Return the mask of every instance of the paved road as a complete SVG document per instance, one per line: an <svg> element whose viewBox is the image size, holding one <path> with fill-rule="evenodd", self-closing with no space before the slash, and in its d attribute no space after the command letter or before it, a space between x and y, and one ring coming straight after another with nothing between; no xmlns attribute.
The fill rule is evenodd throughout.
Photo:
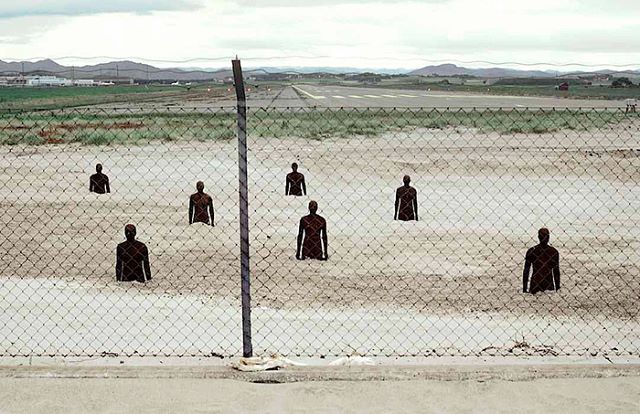
<svg viewBox="0 0 640 414"><path fill-rule="evenodd" d="M0 378L0 413L218 413L362 413L405 413L409 412L432 413L502 413L525 412L565 413L569 412L592 413L605 412L638 413L640 409L640 380L636 377L585 379L576 378L544 379L523 382L501 381L426 381L318 382L279 384L258 384L228 380L151 378L147 379L90 379Z"/></svg>
<svg viewBox="0 0 640 414"><path fill-rule="evenodd" d="M293 89L298 92L299 96L304 97L308 106L335 107L503 107L508 108L517 107L557 107L563 107L576 108L580 107L599 108L614 108L625 107L625 101L595 100L581 100L547 97L500 96L472 94L457 92L436 92L420 90L401 90L336 86L302 85L293 85Z"/></svg>

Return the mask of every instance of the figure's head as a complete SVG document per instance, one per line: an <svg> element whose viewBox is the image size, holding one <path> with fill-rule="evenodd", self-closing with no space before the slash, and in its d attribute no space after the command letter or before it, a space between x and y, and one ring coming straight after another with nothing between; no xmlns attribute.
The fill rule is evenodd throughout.
<svg viewBox="0 0 640 414"><path fill-rule="evenodd" d="M403 178L403 182L405 186L408 186L410 184L411 180L411 179L409 175L405 175Z"/></svg>
<svg viewBox="0 0 640 414"><path fill-rule="evenodd" d="M127 224L124 231L126 239L131 241L134 240L135 240L136 232L136 227L132 224Z"/></svg>
<svg viewBox="0 0 640 414"><path fill-rule="evenodd" d="M538 232L538 237L541 244L546 245L549 243L550 235L550 231L546 228L540 228Z"/></svg>
<svg viewBox="0 0 640 414"><path fill-rule="evenodd" d="M102 164L98 163L96 166L96 171L97 173L101 173L102 171Z"/></svg>
<svg viewBox="0 0 640 414"><path fill-rule="evenodd" d="M318 203L315 201L310 201L308 206L310 213L314 214L317 212L318 208Z"/></svg>
<svg viewBox="0 0 640 414"><path fill-rule="evenodd" d="M196 184L196 188L198 192L203 192L204 188L204 183L202 181L198 181Z"/></svg>
<svg viewBox="0 0 640 414"><path fill-rule="evenodd" d="M293 172L297 172L298 168L298 164L294 162L295 163L292 163L291 167Z"/></svg>

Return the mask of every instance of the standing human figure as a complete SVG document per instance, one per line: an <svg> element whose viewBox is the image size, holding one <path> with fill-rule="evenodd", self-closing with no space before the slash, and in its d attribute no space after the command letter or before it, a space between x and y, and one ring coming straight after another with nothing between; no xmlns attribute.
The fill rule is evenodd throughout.
<svg viewBox="0 0 640 414"><path fill-rule="evenodd" d="M300 221L297 242L296 258L299 260L309 259L328 260L328 247L326 221L324 218L317 214L318 205L316 201L311 201L308 206L310 214L303 217Z"/></svg>
<svg viewBox="0 0 640 414"><path fill-rule="evenodd" d="M285 195L289 195L298 196L307 195L306 185L305 178L303 174L298 172L298 163L292 163L291 168L292 168L292 172L286 175Z"/></svg>
<svg viewBox="0 0 640 414"><path fill-rule="evenodd" d="M125 282L132 281L145 282L151 280L151 274L148 250L145 244L135 239L136 233L136 227L132 224L126 224L124 232L127 240L117 245L116 256L116 280Z"/></svg>
<svg viewBox="0 0 640 414"><path fill-rule="evenodd" d="M110 193L109 179L108 176L102 173L103 168L101 164L96 164L96 174L90 175L90 184L89 188L90 192L94 192L98 194Z"/></svg>
<svg viewBox="0 0 640 414"><path fill-rule="evenodd" d="M543 291L550 290L560 290L560 284L559 251L553 247L549 245L550 234L548 229L542 227L538 232L539 244L531 248L526 252L524 269L523 274L523 293L527 293L527 287L529 283L529 276L531 267L533 267L533 272L530 281L528 292L532 294Z"/></svg>
<svg viewBox="0 0 640 414"><path fill-rule="evenodd" d="M418 212L417 193L416 189L410 186L411 178L407 174L403 178L404 185L400 187L396 190L395 205L394 220L409 221L414 220L418 221Z"/></svg>
<svg viewBox="0 0 640 414"><path fill-rule="evenodd" d="M190 195L189 210L189 224L193 224L194 222L198 222L214 225L214 215L213 200L208 194L204 193L204 183L199 180L196 184L197 193Z"/></svg>

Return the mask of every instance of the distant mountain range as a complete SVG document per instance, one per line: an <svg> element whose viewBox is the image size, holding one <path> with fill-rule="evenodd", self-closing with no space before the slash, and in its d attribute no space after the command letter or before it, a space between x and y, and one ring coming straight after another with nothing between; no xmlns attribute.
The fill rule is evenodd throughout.
<svg viewBox="0 0 640 414"><path fill-rule="evenodd" d="M487 78L520 77L555 77L557 72L553 72L533 70L522 70L499 68L469 69L452 64L440 64L442 65L428 66L409 72L412 75L423 75L427 76L431 75L446 76L466 75Z"/></svg>
<svg viewBox="0 0 640 414"><path fill-rule="evenodd" d="M49 74L67 78L83 79L132 78L136 80L145 80L158 81L162 80L181 81L198 81L222 79L232 74L230 70L207 71L203 70L188 70L173 68L163 69L144 64L128 61L117 61L102 64L70 67L60 65L52 60L48 59L34 62L5 62L0 59L0 74Z"/></svg>
<svg viewBox="0 0 640 414"><path fill-rule="evenodd" d="M218 80L230 77L231 73L230 69L217 69L195 68L182 69L178 68L158 68L145 64L129 61L117 61L95 65L77 66L73 67L60 65L52 60L48 59L34 62L5 62L0 59L0 75L21 74L49 74L67 78L89 79L131 78L141 81L195 81ZM306 74L310 73L349 74L372 72L382 74L394 74L452 76L464 75L485 78L525 78L529 77L546 78L560 76L601 73L621 75L640 76L640 70L632 71L625 71L603 70L595 72L565 72L530 70L522 70L503 68L489 68L477 69L461 67L453 64L443 64L432 66L427 66L416 70L396 69L388 69L336 67L266 67L245 69L245 75L271 73L291 73Z"/></svg>
<svg viewBox="0 0 640 414"><path fill-rule="evenodd" d="M630 71L601 70L588 72L587 71L569 72L548 71L530 70L522 70L503 68L486 68L472 69L458 66L454 64L442 64L434 66L428 66L415 70L409 72L410 75L420 75L427 76L431 75L444 76L458 76L462 75L473 76L483 78L548 78L561 76L597 74L618 75L624 76L625 74L635 76L640 75L640 70Z"/></svg>

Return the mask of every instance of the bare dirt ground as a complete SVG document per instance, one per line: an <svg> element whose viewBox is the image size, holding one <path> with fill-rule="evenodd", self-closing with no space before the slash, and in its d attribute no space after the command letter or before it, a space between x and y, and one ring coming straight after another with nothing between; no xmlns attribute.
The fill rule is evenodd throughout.
<svg viewBox="0 0 640 414"><path fill-rule="evenodd" d="M253 301L263 320L255 322L265 337L290 319L270 325L283 312L303 312L307 322L324 327L328 337L316 338L331 344L330 331L343 313L359 314L366 321L370 309L385 309L418 321L419 316L517 318L516 326L534 318L584 327L568 334L588 348L597 338L615 349L615 342L590 336L589 329L611 325L638 350L637 326L640 309L640 169L639 132L624 125L599 133L565 131L544 135L513 135L481 134L472 130L419 130L370 138L320 140L250 138L249 163ZM2 147L0 163L0 277L58 280L92 286L111 295L132 289L143 294L196 297L206 301L228 300L236 304L240 289L236 142L213 143L157 144L133 147L90 147L67 145ZM543 225L551 229L551 244L561 252L562 289L557 293L529 296L521 293L522 262L527 248L536 244L536 230ZM139 238L150 248L153 280L145 286L116 285L114 273L116 244L123 240L123 226L130 222L137 225ZM328 220L329 261L298 261L294 259L296 229L310 199L319 201L319 213ZM410 174L419 196L420 222L412 223L393 222L393 195L404 174ZM187 224L187 205L197 180L203 180L215 203L216 227ZM284 197L284 177L295 160L307 178L309 197ZM89 194L88 179L98 161L112 180L110 196ZM401 320L389 333L401 340L411 325ZM42 291L43 309L52 292ZM5 305L15 300L10 294L0 299ZM107 304L115 300L113 295L102 298ZM305 332L298 331L296 341L302 340ZM372 319L371 330L381 325Z"/></svg>

